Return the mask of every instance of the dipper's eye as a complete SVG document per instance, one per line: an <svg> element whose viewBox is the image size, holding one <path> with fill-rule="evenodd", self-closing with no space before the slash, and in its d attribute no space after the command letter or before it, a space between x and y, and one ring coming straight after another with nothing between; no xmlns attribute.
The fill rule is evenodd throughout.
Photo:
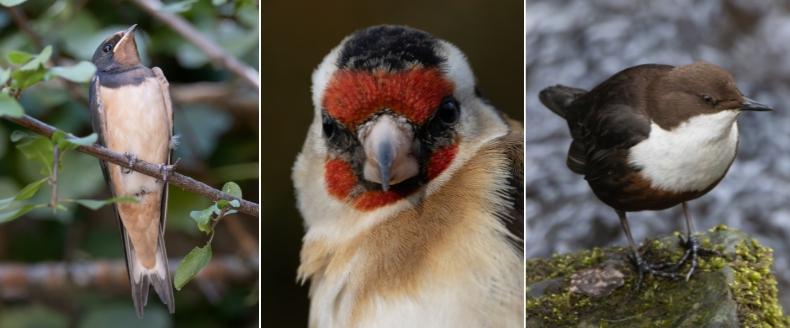
<svg viewBox="0 0 790 328"><path fill-rule="evenodd" d="M440 121L445 124L449 125L453 124L457 122L459 118L459 110L457 101L451 97L446 97L442 102L438 110L437 116Z"/></svg>
<svg viewBox="0 0 790 328"><path fill-rule="evenodd" d="M112 45L108 43L103 46L102 51L105 53L109 53L112 49Z"/></svg>
<svg viewBox="0 0 790 328"><path fill-rule="evenodd" d="M706 103L710 105L714 105L716 104L716 100L712 97L708 95L704 94L702 95L701 96L702 100L706 102Z"/></svg>

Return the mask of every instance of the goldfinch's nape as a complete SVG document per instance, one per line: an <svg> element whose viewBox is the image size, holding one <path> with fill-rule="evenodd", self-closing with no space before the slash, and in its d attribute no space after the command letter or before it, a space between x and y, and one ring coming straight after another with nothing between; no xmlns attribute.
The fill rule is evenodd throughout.
<svg viewBox="0 0 790 328"><path fill-rule="evenodd" d="M409 325L430 326L429 322L463 323L462 318L495 326L520 326L521 316L523 209L521 178L521 124L510 121L477 95L474 77L464 55L453 45L416 29L400 26L375 26L352 33L327 55L313 74L314 117L303 150L296 161L293 174L299 207L307 226L299 278L311 280L311 325L326 327ZM504 318L467 317L488 306L512 315ZM409 304L447 307L445 314L422 313L428 310L408 309ZM397 285L397 298L385 290ZM491 298L490 291L505 287L503 291ZM449 284L428 289L425 283ZM492 304L477 304L488 296ZM449 278L444 271L456 266ZM450 313L458 313L458 317L443 319ZM458 298L447 298L451 293L459 293ZM393 319L400 312L403 321Z"/></svg>

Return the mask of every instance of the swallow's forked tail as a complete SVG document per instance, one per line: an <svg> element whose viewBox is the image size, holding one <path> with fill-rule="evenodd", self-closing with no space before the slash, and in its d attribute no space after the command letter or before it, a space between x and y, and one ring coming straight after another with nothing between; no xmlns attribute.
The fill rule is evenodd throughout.
<svg viewBox="0 0 790 328"><path fill-rule="evenodd" d="M151 268L147 268L136 258L134 249L125 230L122 226L127 266L131 286L133 303L138 317L142 318L149 292L149 285L153 286L161 301L166 304L170 313L174 313L175 309L171 277L168 268L168 262L161 225L158 238L155 265Z"/></svg>

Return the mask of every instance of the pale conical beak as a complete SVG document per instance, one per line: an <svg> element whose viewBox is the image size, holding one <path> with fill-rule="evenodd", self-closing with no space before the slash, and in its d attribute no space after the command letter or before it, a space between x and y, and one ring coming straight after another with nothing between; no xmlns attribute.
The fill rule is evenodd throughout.
<svg viewBox="0 0 790 328"><path fill-rule="evenodd" d="M772 111L774 110L770 107L766 105L759 103L752 99L745 97L743 97L743 102L742 106L739 110L746 111Z"/></svg>
<svg viewBox="0 0 790 328"><path fill-rule="evenodd" d="M381 184L382 190L387 191L392 186L419 174L419 165L416 158L412 153L413 133L409 127L401 125L390 115L385 114L377 118L375 122L359 134L363 145L366 157L363 173L365 180Z"/></svg>
<svg viewBox="0 0 790 328"><path fill-rule="evenodd" d="M134 40L135 34L136 27L137 29L137 24L134 24L128 28L124 33L122 37L118 42L113 49L113 52L116 53L118 49L123 49L127 43L131 40L133 44Z"/></svg>

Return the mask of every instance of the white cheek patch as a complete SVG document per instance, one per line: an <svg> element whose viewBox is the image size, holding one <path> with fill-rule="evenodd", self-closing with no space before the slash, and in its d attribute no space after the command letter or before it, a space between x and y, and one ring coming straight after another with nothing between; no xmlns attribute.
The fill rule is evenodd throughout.
<svg viewBox="0 0 790 328"><path fill-rule="evenodd" d="M337 62L342 48L348 38L347 37L327 55L324 58L317 68L314 71L312 75L312 99L317 115L319 114L324 93L333 75L337 69Z"/></svg>
<svg viewBox="0 0 790 328"><path fill-rule="evenodd" d="M642 168L641 174L649 180L654 188L673 192L702 191L720 179L726 172L735 156L738 140L738 131L736 121L738 112L728 110L717 113L696 116L671 130L665 130L652 122L649 137L630 149L629 163Z"/></svg>
<svg viewBox="0 0 790 328"><path fill-rule="evenodd" d="M471 68L466 59L466 57L459 49L449 42L442 40L438 40L437 54L446 60L441 66L443 72L454 84L455 94L460 102L464 102L469 98L474 96L475 78Z"/></svg>

